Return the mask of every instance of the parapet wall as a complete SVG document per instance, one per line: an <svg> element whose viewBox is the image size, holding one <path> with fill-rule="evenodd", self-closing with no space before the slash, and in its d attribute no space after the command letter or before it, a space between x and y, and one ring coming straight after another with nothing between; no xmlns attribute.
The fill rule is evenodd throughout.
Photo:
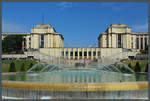
<svg viewBox="0 0 150 101"><path fill-rule="evenodd" d="M129 82L113 83L85 83L81 84L77 83L72 84L70 83L71 84L55 83L42 83L28 82L24 82L8 81L2 81L2 88L10 88L21 89L36 90L38 89L41 90L60 91L114 91L131 90L139 90L148 89L148 82Z"/></svg>
<svg viewBox="0 0 150 101"><path fill-rule="evenodd" d="M40 99L41 99L44 97L46 97L50 99L78 99L102 99L142 99L147 99L148 97L148 82L133 82L115 83L111 83L93 84L59 84L39 83L21 82L10 82L2 81L2 96L12 97L21 98Z"/></svg>

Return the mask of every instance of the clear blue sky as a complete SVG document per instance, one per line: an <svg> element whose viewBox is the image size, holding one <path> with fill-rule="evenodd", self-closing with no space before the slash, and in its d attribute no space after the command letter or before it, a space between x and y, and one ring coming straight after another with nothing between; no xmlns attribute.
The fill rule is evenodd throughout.
<svg viewBox="0 0 150 101"><path fill-rule="evenodd" d="M105 31L108 26L113 23L123 23L131 27L132 27L132 32L148 32L148 3L146 2L3 2L2 5L2 31L5 32L30 32L30 29L33 25L42 23L42 12L44 15L44 23L50 24L55 28L57 32L61 33L64 37L64 46L67 47L87 47L90 45L97 45L98 41L97 39L100 33Z"/></svg>

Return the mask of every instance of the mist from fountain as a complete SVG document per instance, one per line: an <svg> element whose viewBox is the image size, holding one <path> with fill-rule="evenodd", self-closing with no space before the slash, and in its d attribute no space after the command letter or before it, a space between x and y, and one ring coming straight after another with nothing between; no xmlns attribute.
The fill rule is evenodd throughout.
<svg viewBox="0 0 150 101"><path fill-rule="evenodd" d="M46 64L39 62L33 66L28 70L27 69L27 73L32 71L34 69L39 67L40 66L44 66Z"/></svg>
<svg viewBox="0 0 150 101"><path fill-rule="evenodd" d="M51 68L56 65L50 64L49 64L42 69L41 70L40 72L42 72L47 69L50 68Z"/></svg>
<svg viewBox="0 0 150 101"><path fill-rule="evenodd" d="M126 65L125 64L121 62L118 62L115 64L122 65L121 67L126 69L133 73L134 73L134 71Z"/></svg>
<svg viewBox="0 0 150 101"><path fill-rule="evenodd" d="M54 67L50 68L48 72L50 72L54 70L58 70L59 67L57 66L52 66Z"/></svg>
<svg viewBox="0 0 150 101"><path fill-rule="evenodd" d="M119 67L115 66L117 64L121 64L122 66L122 68L126 69L132 73L134 73L134 71L130 68L118 60L117 61L117 57L121 57L119 56L125 57L127 53L128 52L122 52L115 54L111 56L103 57L99 58L97 62L90 62L90 63L87 61L79 60L79 63L83 63L85 65L80 67L80 68L83 67L86 69L91 69L89 68L94 69L103 70L113 72L120 72L121 74L122 70L121 72L121 67L117 68ZM57 70L55 69L54 68L60 69L71 68L78 68L74 65L76 64L71 61L72 60L67 60L67 59L60 56L58 57L54 56L50 56L47 58L42 58L45 59L49 59L46 61L49 61L48 65L47 65L40 70L40 72L48 71ZM33 69L38 68L39 65L41 65L43 64L39 62L39 63L35 65L26 72L29 72L33 70Z"/></svg>
<svg viewBox="0 0 150 101"><path fill-rule="evenodd" d="M126 57L128 53L129 52L121 52L119 53L118 53L114 55L106 57L103 57L103 59L101 59L104 65L105 63L105 66L110 66L114 68L118 71L120 72L122 71L118 69L121 69L120 67L118 68L115 66L113 65L116 64L121 64L122 66L122 68L124 68L128 70L132 73L134 73L134 71L129 67L122 62L119 62L121 61L116 59L121 56L124 57Z"/></svg>

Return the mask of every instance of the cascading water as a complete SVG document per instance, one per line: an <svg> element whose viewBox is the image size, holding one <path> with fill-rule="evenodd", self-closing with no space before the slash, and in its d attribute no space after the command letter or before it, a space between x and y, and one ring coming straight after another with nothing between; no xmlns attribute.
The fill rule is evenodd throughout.
<svg viewBox="0 0 150 101"><path fill-rule="evenodd" d="M42 72L47 69L50 68L51 68L56 65L50 64L49 64L42 69L41 70L40 72Z"/></svg>
<svg viewBox="0 0 150 101"><path fill-rule="evenodd" d="M122 98L125 97L120 94L120 92L123 92L123 95L126 95L126 97L131 96L128 92L131 93L131 90L125 93L122 91L116 91L111 93L111 95L109 91L96 91L91 93L89 90L91 86L88 85L92 84L91 85L107 83L109 84L112 83L116 83L120 84L120 82L136 82L137 80L135 76L134 71L128 67L124 64L120 62L112 60L112 63L109 58L109 62L105 61L102 61L105 59L98 60L98 62L86 62L80 61L78 62L82 64L78 66L78 67L70 61L68 62L60 57L59 58L55 57L51 57L50 60L46 60L51 62L45 66L45 64L43 63L38 63L28 70L27 73L23 74L7 75L2 77L2 80L11 81L20 81L34 83L40 83L41 85L44 83L53 85L53 87L56 87L56 91L54 88L52 91L48 92L48 90L37 90L32 91L32 90L17 90L6 88L2 89L3 91L3 95L8 96L10 95L9 92L14 92L16 93L11 93L11 96L15 96L21 94L23 94L20 96L33 98L33 94L35 98L39 98L42 96L46 96L43 94L46 94L53 97L57 97L60 95L66 97L70 97L70 93L74 96L78 94L80 94L76 97L80 96L86 98L88 98L89 95L93 98L99 97L103 99L104 95L108 98L116 98L113 96L118 96ZM85 92L82 91L82 87L79 91L75 92L77 91L66 92L68 93L67 95L65 90L65 92L61 91L59 92L57 87L58 85L56 84L64 84L64 86L68 84L85 84L84 88L85 87L89 87ZM43 66L42 69L35 73L28 73L35 69L39 67L39 66ZM130 71L130 75L123 75L127 73L126 72L122 72L121 68L123 68L129 71L128 74ZM143 92L139 93L139 91L132 91L134 92L132 95L133 95L138 92L138 96L139 95L143 94ZM69 85L69 88L73 87ZM79 85L75 85L76 88ZM114 93L119 93L115 95ZM113 88L116 89L118 88ZM65 96L63 95L66 94Z"/></svg>
<svg viewBox="0 0 150 101"><path fill-rule="evenodd" d="M32 71L34 69L39 67L40 66L45 66L45 64L40 62L39 62L33 66L28 70L27 69L27 73Z"/></svg>
<svg viewBox="0 0 150 101"><path fill-rule="evenodd" d="M134 73L134 71L126 65L125 64L121 62L119 62L115 63L116 66L119 65L117 66L122 65L119 67L121 68L119 69L124 68L128 70L132 73Z"/></svg>

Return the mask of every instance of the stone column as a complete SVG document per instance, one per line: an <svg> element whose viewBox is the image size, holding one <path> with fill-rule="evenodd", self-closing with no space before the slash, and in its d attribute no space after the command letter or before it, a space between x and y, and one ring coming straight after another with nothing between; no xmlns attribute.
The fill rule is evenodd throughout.
<svg viewBox="0 0 150 101"><path fill-rule="evenodd" d="M31 38L31 48L35 49L34 48L34 37L32 33Z"/></svg>
<svg viewBox="0 0 150 101"><path fill-rule="evenodd" d="M95 55L96 59L98 59L98 55L97 51L98 52L96 47L95 51L96 53L96 57Z"/></svg>
<svg viewBox="0 0 150 101"><path fill-rule="evenodd" d="M79 53L80 49L78 47L77 52L77 58L79 61Z"/></svg>
<svg viewBox="0 0 150 101"><path fill-rule="evenodd" d="M84 59L84 48L81 49L82 53L82 59Z"/></svg>
<svg viewBox="0 0 150 101"><path fill-rule="evenodd" d="M50 35L51 41L51 46L49 47L54 47L53 42L53 35Z"/></svg>
<svg viewBox="0 0 150 101"><path fill-rule="evenodd" d="M111 34L109 34L109 47L111 47Z"/></svg>
<svg viewBox="0 0 150 101"><path fill-rule="evenodd" d="M91 48L91 60L93 60L93 48Z"/></svg>
<svg viewBox="0 0 150 101"><path fill-rule="evenodd" d="M48 46L48 34L46 35L44 35L44 48L47 48Z"/></svg>
<svg viewBox="0 0 150 101"><path fill-rule="evenodd" d="M49 33L48 35L48 39L49 43L48 41L48 47L51 47L51 37Z"/></svg>
<svg viewBox="0 0 150 101"><path fill-rule="evenodd" d="M71 48L67 49L68 53L68 58L70 61L70 49Z"/></svg>
<svg viewBox="0 0 150 101"><path fill-rule="evenodd" d="M126 44L127 49L128 48L132 48L131 45L131 35L127 34L126 36L127 44L125 41ZM133 36L132 37L133 39ZM133 43L133 40L132 41Z"/></svg>
<svg viewBox="0 0 150 101"><path fill-rule="evenodd" d="M88 53L89 49L87 47L87 60L89 58L89 54Z"/></svg>
<svg viewBox="0 0 150 101"><path fill-rule="evenodd" d="M58 37L59 36L56 36L56 47L59 47L59 45L58 42L59 44Z"/></svg>
<svg viewBox="0 0 150 101"><path fill-rule="evenodd" d="M49 35L50 34L47 34L47 46L48 48L50 44Z"/></svg>

